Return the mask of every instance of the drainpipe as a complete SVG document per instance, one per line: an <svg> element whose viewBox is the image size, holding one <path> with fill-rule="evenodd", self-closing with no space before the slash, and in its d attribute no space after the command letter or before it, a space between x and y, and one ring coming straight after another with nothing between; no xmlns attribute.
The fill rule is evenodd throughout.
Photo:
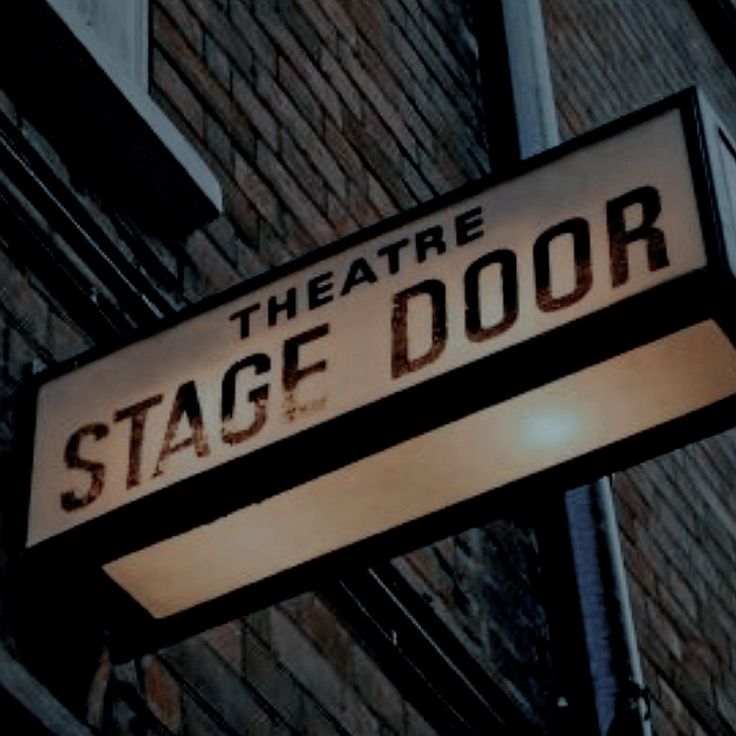
<svg viewBox="0 0 736 736"><path fill-rule="evenodd" d="M606 477L591 485L578 488L565 494L565 503L585 636L600 732L606 736L651 736L647 696L642 684L643 680L617 526L610 481Z"/></svg>
<svg viewBox="0 0 736 736"><path fill-rule="evenodd" d="M541 6L539 0L500 0L505 34L512 94L521 158L527 158L555 145L560 142Z"/></svg>
<svg viewBox="0 0 736 736"><path fill-rule="evenodd" d="M571 544L586 646L600 731L601 736L651 736L648 708L645 702L641 668L609 479L567 492L564 502ZM540 0L498 0L505 36L508 70L520 159L529 157L559 143L559 136Z"/></svg>

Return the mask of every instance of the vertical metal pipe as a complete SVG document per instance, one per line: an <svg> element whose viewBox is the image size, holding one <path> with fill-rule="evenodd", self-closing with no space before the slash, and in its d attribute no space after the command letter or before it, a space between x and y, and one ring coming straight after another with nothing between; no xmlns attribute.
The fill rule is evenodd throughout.
<svg viewBox="0 0 736 736"><path fill-rule="evenodd" d="M526 158L558 144L560 139L556 113L542 12L539 0L501 0L504 28L509 59L509 67L514 108L516 117L521 157Z"/></svg>
<svg viewBox="0 0 736 736"><path fill-rule="evenodd" d="M589 660L600 733L605 736L650 736L650 726L641 695L642 674L621 552L610 484L607 478L594 484L569 491L565 500L568 525L577 580L587 652ZM526 158L558 143L559 133L540 0L500 0L502 11L520 156Z"/></svg>
<svg viewBox="0 0 736 736"><path fill-rule="evenodd" d="M594 484L569 491L565 498L570 538L577 580L585 636L600 732L606 736L650 736L650 727L643 698L642 674L621 551L610 483L608 479L602 479Z"/></svg>

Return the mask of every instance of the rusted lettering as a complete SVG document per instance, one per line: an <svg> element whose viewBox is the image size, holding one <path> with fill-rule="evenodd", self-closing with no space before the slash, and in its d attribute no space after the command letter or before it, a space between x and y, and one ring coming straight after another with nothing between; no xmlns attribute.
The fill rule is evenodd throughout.
<svg viewBox="0 0 736 736"><path fill-rule="evenodd" d="M283 348L283 388L285 393L284 402L285 415L288 421L294 421L298 415L307 412L319 410L326 404L326 396L321 397L312 401L300 404L297 400L295 394L298 384L308 376L317 373L325 372L327 368L327 360L321 360L306 366L300 366L300 350L305 345L326 336L329 332L329 324L325 323L285 340Z"/></svg>
<svg viewBox="0 0 736 736"><path fill-rule="evenodd" d="M153 476L157 477L164 472L164 463L170 455L189 447L193 447L197 456L202 457L208 455L210 451L203 425L201 408L195 382L189 381L179 387L175 396L158 459ZM186 417L191 429L191 434L177 443L172 445L184 415Z"/></svg>
<svg viewBox="0 0 736 736"><path fill-rule="evenodd" d="M131 427L129 445L129 458L126 485L128 490L140 484L140 476L141 458L145 429L146 420L149 409L161 403L163 395L159 394L115 412L113 421L118 422L127 419L131 419Z"/></svg>
<svg viewBox="0 0 736 736"><path fill-rule="evenodd" d="M518 298L518 279L516 254L506 249L499 249L482 256L470 264L464 275L464 284L466 308L465 315L465 328L468 339L473 342L481 342L501 334L513 325L517 318L519 309ZM503 306L503 314L495 324L483 326L482 321L482 309L480 289L480 276L485 269L495 265L499 266L500 270L501 293Z"/></svg>
<svg viewBox="0 0 736 736"><path fill-rule="evenodd" d="M397 378L420 369L437 359L444 349L447 341L447 315L445 286L440 280L428 279L396 294L393 299L392 324L392 350L391 369L393 378ZM425 353L413 358L409 358L408 314L410 301L420 295L429 296L432 319L431 345Z"/></svg>
<svg viewBox="0 0 736 736"><path fill-rule="evenodd" d="M661 211L661 200L658 190L651 186L642 186L606 203L607 220L610 248L610 266L613 286L617 287L627 282L629 278L629 263L628 246L636 242L642 242L646 244L648 264L650 271L656 271L669 265L665 236L662 230L653 226ZM626 211L637 205L642 213L639 225L627 228Z"/></svg>
<svg viewBox="0 0 736 736"><path fill-rule="evenodd" d="M238 374L251 367L255 375L260 375L270 370L271 364L270 358L266 354L258 353L249 356L237 362L226 371L222 383L221 406L221 418L222 422L221 435L224 442L231 445L238 444L255 435L265 424L267 417L267 402L269 394L269 385L265 384L251 390L248 394L248 400L254 407L254 414L252 422L246 427L236 430L231 430L227 427L233 419L236 402L236 387Z"/></svg>
<svg viewBox="0 0 736 736"><path fill-rule="evenodd" d="M64 510L71 511L87 506L100 496L104 488L105 474L105 467L103 463L81 458L79 454L81 441L85 436L92 436L97 442L109 434L109 429L106 424L97 423L84 426L72 434L67 443L64 454L64 458L68 469L81 469L91 474L89 488L83 494L79 494L75 489L65 491L61 493L61 505Z"/></svg>
<svg viewBox="0 0 736 736"><path fill-rule="evenodd" d="M548 229L537 238L533 248L536 288L536 302L541 311L548 312L555 311L570 306L584 297L592 286L591 253L591 246L589 225L585 219L577 217L565 221ZM567 236L572 237L575 269L575 287L568 293L555 298L552 294L550 256L550 247L556 241Z"/></svg>

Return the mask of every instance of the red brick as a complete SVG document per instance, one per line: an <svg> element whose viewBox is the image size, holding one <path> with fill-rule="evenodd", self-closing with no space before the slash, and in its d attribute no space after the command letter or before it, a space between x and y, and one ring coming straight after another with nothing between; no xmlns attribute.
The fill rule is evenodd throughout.
<svg viewBox="0 0 736 736"><path fill-rule="evenodd" d="M355 45L357 38L356 25L354 21L346 12L340 0L320 0L321 5L324 12L337 29L343 38L351 45Z"/></svg>
<svg viewBox="0 0 736 736"><path fill-rule="evenodd" d="M307 15L302 12L301 2L294 0L278 0L278 11L280 16L288 25L292 33L297 39L300 45L314 62L318 62L323 42L322 35Z"/></svg>
<svg viewBox="0 0 736 736"><path fill-rule="evenodd" d="M375 223L381 219L381 215L369 199L365 192L365 189L352 182L348 182L348 192L346 200L346 206L356 221L361 227L365 227Z"/></svg>
<svg viewBox="0 0 736 736"><path fill-rule="evenodd" d="M268 702L277 704L280 716L293 725L300 723L304 697L300 690L295 684L291 674L279 659L276 652L270 649L257 637L252 633L246 632L244 643L244 673L252 687L258 691ZM269 620L273 616L270 608L268 614Z"/></svg>
<svg viewBox="0 0 736 736"><path fill-rule="evenodd" d="M264 68L273 76L277 71L277 59L278 55L275 47L261 27L256 21L255 16L247 6L240 0L230 0L230 15L233 27L253 51L253 57L257 62L258 66Z"/></svg>
<svg viewBox="0 0 736 736"><path fill-rule="evenodd" d="M274 608L271 615L273 644L275 651L291 672L304 686L317 699L334 715L340 715L344 710L348 685L340 677L329 661L318 651L316 647L293 622L280 609Z"/></svg>
<svg viewBox="0 0 736 736"><path fill-rule="evenodd" d="M242 156L236 154L234 174L235 180L243 193L259 212L264 217L269 221L274 228L281 230L280 214L281 206L277 198L271 190L268 183L263 178Z"/></svg>
<svg viewBox="0 0 736 736"><path fill-rule="evenodd" d="M363 123L346 111L344 116L346 124L345 131L346 136L365 159L369 168L375 172L382 187L388 192L400 209L408 208L417 203L400 174L390 156L383 150L383 146L375 139L375 131L366 129Z"/></svg>
<svg viewBox="0 0 736 736"><path fill-rule="evenodd" d="M315 130L322 129L323 112L319 102L309 88L297 74L289 62L283 57L279 57L278 72L278 80L282 87L288 94L301 115L306 119Z"/></svg>
<svg viewBox="0 0 736 736"><path fill-rule="evenodd" d="M226 210L231 216L231 221L238 235L243 238L246 243L254 247L259 243L259 230L261 218L253 205L243 194L239 187L230 179L221 181Z"/></svg>
<svg viewBox="0 0 736 736"><path fill-rule="evenodd" d="M291 101L288 96L275 80L264 74L259 77L258 90L259 94L270 101L273 114L279 119L283 121L289 132L305 152L318 170L322 172L332 188L338 195L343 196L345 189L345 176L331 152L327 149L318 132L313 129Z"/></svg>
<svg viewBox="0 0 736 736"><path fill-rule="evenodd" d="M368 196L371 202L378 212L384 217L388 217L396 212L396 206L388 194L383 187L373 176L369 175L368 182Z"/></svg>
<svg viewBox="0 0 736 736"><path fill-rule="evenodd" d="M211 38L215 40L220 50L226 50L228 58L227 65L221 59L218 63L222 68L223 73L231 58L233 63L242 73L247 74L253 61L253 54L245 39L237 32L226 15L213 7L211 0L187 0L194 13L206 29Z"/></svg>
<svg viewBox="0 0 736 736"><path fill-rule="evenodd" d="M349 78L341 65L337 60L333 52L323 47L320 59L320 68L343 101L358 118L362 115L362 111L363 99L361 94L353 83Z"/></svg>
<svg viewBox="0 0 736 736"><path fill-rule="evenodd" d="M337 47L337 30L332 20L324 10L318 0L298 0L298 4L305 17L311 21L316 32L320 34L325 47L334 53Z"/></svg>
<svg viewBox="0 0 736 736"><path fill-rule="evenodd" d="M306 56L302 47L278 15L270 10L262 10L258 15L259 20L264 26L275 45L297 70L311 94L315 96L334 119L339 122L341 118L341 107L337 96L325 79L313 61Z"/></svg>
<svg viewBox="0 0 736 736"><path fill-rule="evenodd" d="M294 180L309 193L311 199L317 205L321 212L329 213L327 206L327 185L322 173L307 160L307 154L299 147L286 129L281 129L281 144L280 149L281 159L293 176Z"/></svg>
<svg viewBox="0 0 736 736"><path fill-rule="evenodd" d="M272 267L286 263L313 247L313 241L304 235L304 231L294 217L288 213L282 213L283 223L283 234L278 234L265 218L260 218L259 229L258 247L268 265Z"/></svg>
<svg viewBox="0 0 736 736"><path fill-rule="evenodd" d="M238 673L242 671L243 659L243 627L241 622L233 620L204 632L202 637L217 654Z"/></svg>
<svg viewBox="0 0 736 736"><path fill-rule="evenodd" d="M325 244L331 241L334 233L331 227L323 215L309 198L306 192L299 186L277 158L265 145L259 145L257 163L260 170L273 182L279 196L284 200L301 224L315 240L317 244Z"/></svg>
<svg viewBox="0 0 736 736"><path fill-rule="evenodd" d="M231 139L227 132L216 119L209 115L205 115L205 143L208 149L224 168L226 172L232 172L233 168L233 152Z"/></svg>
<svg viewBox="0 0 736 736"><path fill-rule="evenodd" d="M411 149L410 141L414 142L413 136L409 132L396 110L386 98L381 86L377 83L352 50L343 45L340 61L362 95L375 110L395 136Z"/></svg>
<svg viewBox="0 0 736 736"><path fill-rule="evenodd" d="M158 719L174 734L179 733L181 726L181 693L178 685L168 672L155 657L148 657L146 661L145 674L145 692L147 702Z"/></svg>
<svg viewBox="0 0 736 736"><path fill-rule="evenodd" d="M231 90L231 81L232 75L231 70L230 61L227 55L211 35L205 34L204 53L207 67L212 73L215 79L227 90Z"/></svg>
<svg viewBox="0 0 736 736"><path fill-rule="evenodd" d="M230 134L237 145L244 151L250 154L254 154L254 140L251 126L247 118L239 112L226 91L220 84L214 83L214 79L201 58L197 57L190 49L181 35L165 15L154 8L153 19L153 27L154 37L171 58L176 58L181 72L200 96L212 109L211 113Z"/></svg>
<svg viewBox="0 0 736 736"><path fill-rule="evenodd" d="M207 234L221 251L226 254L227 258L232 262L237 262L237 237L230 219L227 215L222 215L206 225L206 230Z"/></svg>
<svg viewBox="0 0 736 736"><path fill-rule="evenodd" d="M318 703L310 699L305 698L303 706L303 733L307 736L340 736L343 732L339 725L320 707Z"/></svg>
<svg viewBox="0 0 736 736"><path fill-rule="evenodd" d="M354 232L358 229L358 223L344 204L331 193L328 193L327 204L327 216L334 229L336 237L340 238Z"/></svg>
<svg viewBox="0 0 736 736"><path fill-rule="evenodd" d="M189 238L186 244L186 249L194 264L196 269L191 275L186 286L189 297L196 300L207 294L215 293L235 284L240 281L239 275L235 269L215 246L213 242L206 237L203 232L199 231Z"/></svg>
<svg viewBox="0 0 736 736"><path fill-rule="evenodd" d="M189 8L183 0L156 0L156 3L166 10L194 50L200 55L203 51L203 32L201 23L192 13Z"/></svg>
<svg viewBox="0 0 736 736"><path fill-rule="evenodd" d="M158 50L154 48L152 64L154 82L187 122L198 137L204 137L204 111L200 102L181 77L161 54Z"/></svg>
<svg viewBox="0 0 736 736"><path fill-rule="evenodd" d="M233 78L233 91L234 97L244 115L247 115L253 126L273 150L278 150L278 125L273 116L261 100L254 92L250 82L236 72Z"/></svg>
<svg viewBox="0 0 736 736"><path fill-rule="evenodd" d="M247 279L262 273L268 268L269 264L255 249L253 246L249 246L236 237L234 242L236 253L236 261L238 265L238 272L242 274Z"/></svg>

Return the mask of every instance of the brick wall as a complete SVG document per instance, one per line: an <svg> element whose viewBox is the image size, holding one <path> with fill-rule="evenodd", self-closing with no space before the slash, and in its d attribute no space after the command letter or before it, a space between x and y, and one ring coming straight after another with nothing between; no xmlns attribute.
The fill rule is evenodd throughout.
<svg viewBox="0 0 736 736"><path fill-rule="evenodd" d="M736 733L734 642L736 638L736 590L732 571L736 553L736 498L733 479L736 434L729 432L618 474L615 484L622 538L647 686L653 694L653 732L669 736ZM736 130L736 77L709 40L689 3L682 0L543 0L549 38L552 69L560 127L566 139L694 83L702 87L725 120Z"/></svg>
<svg viewBox="0 0 736 736"><path fill-rule="evenodd" d="M389 215L429 199L488 170L472 37L461 0L151 0L151 94L200 152L223 185L226 214L181 242L161 241L136 227L88 182L79 180L12 100L0 94L0 115L70 195L93 240L124 259L143 279L157 308L138 311L116 279L107 278L74 234L63 233L3 168L0 185L12 195L19 217L0 220L0 453L6 466L16 434L15 415L32 371L126 334L145 323ZM118 733L432 733L436 730L374 659L370 647L331 606L328 597L307 593L121 666L101 660L89 699L89 721ZM732 494L735 434L728 433L618 474L615 485L621 529L647 683L653 696L655 734L733 735L736 721L733 645L736 634L736 599L731 572L736 551L736 503ZM561 132L566 139L690 84L702 85L720 113L736 128L736 82L685 0L543 0ZM486 673L531 721L543 727L555 699L547 626L540 590L540 558L533 524L507 518L414 552L391 563ZM39 243L53 248L53 259L43 261ZM3 540L9 535L3 495Z"/></svg>
<svg viewBox="0 0 736 736"><path fill-rule="evenodd" d="M8 456L16 431L16 411L32 371L133 332L135 328L335 239L480 176L488 170L474 44L464 3L438 0L151 0L151 95L197 149L223 185L225 213L181 242L151 237L89 182L76 179L65 162L8 97L0 96L3 117L73 201L77 222L88 218L91 237L140 280L135 294L101 273L75 234L64 235L4 173L1 183L14 193L27 232L33 230L53 255L48 268L0 225L0 450ZM121 666L101 660L88 699L88 719L93 725L115 733L345 733L420 734L437 732L420 712L426 704L408 701L391 673L376 666L370 647L322 596L308 593ZM550 705L551 677L544 612L537 595L539 564L534 531L529 524L506 519L397 559L392 564L488 676L529 720L541 726ZM73 679L74 641L60 642L55 677ZM142 289L156 305L144 310L137 300Z"/></svg>
<svg viewBox="0 0 736 736"><path fill-rule="evenodd" d="M227 216L190 239L186 246L194 265L185 282L192 298L285 260L450 189L487 171L482 115L472 39L460 4L427 1L351 2L206 2L202 0L159 0L153 3L153 95L178 123L194 137L225 188ZM543 614L533 595L533 535L511 523L499 524L496 531L475 532L417 552L396 563L417 591L432 602L433 609L530 716L539 721L549 691L537 683L549 674L542 647L525 649ZM315 690L333 719L363 718L347 727L349 732L371 731L376 717L401 733L419 720L408 705L391 705L391 718L368 695L395 701L397 695L377 671L368 679L367 710L344 687L330 699L326 696L367 661L333 616L309 636L312 614L329 615L320 600L307 596L264 613L278 628L260 641L314 695ZM508 610L502 591L530 603L522 641L514 642L507 631L517 623L517 610ZM493 557L502 558L512 549L530 564L493 569ZM296 637L291 648L279 643L286 636ZM324 636L341 644L324 649Z"/></svg>
<svg viewBox="0 0 736 736"><path fill-rule="evenodd" d="M32 371L128 333L145 323L389 215L430 199L488 170L472 37L461 0L151 0L151 95L202 154L223 185L226 214L181 242L162 241L136 227L88 182L79 180L10 98L0 94L0 114L68 192L95 241L122 258L143 278L157 309L138 311L115 279L106 278L73 234L63 234L2 169L0 186L12 194L20 217L0 220L0 453L6 466L16 433L15 414ZM324 596L307 593L121 666L101 660L89 699L89 722L118 733L435 733L438 729L375 662L372 650ZM732 491L735 434L728 433L618 474L615 488L636 619L657 734L733 735L736 716L733 650L736 599L731 572L736 551L736 505ZM560 126L566 139L695 82L704 87L718 110L736 128L736 82L685 0L543 0ZM412 553L391 563L486 673L532 722L544 727L555 697L535 531L531 523L507 518ZM35 254L39 242L54 248L49 264ZM3 540L9 535L3 495ZM73 647L61 669L69 673Z"/></svg>
<svg viewBox="0 0 736 736"><path fill-rule="evenodd" d="M152 92L155 99L198 144L225 190L227 216L191 239L186 247L195 263L207 252L206 271L216 271L202 283L193 275L188 287L192 297L283 261L478 176L486 168L477 97L466 92L476 86L471 53L462 40L467 34L461 14L438 4L427 8L403 3L229 2L165 0L152 3Z"/></svg>
<svg viewBox="0 0 736 736"><path fill-rule="evenodd" d="M543 0L559 123L563 138L568 138L692 85L701 87L724 120L736 127L736 79L708 37L689 2L685 0L644 2L640 0L597 0L587 3L574 0Z"/></svg>

